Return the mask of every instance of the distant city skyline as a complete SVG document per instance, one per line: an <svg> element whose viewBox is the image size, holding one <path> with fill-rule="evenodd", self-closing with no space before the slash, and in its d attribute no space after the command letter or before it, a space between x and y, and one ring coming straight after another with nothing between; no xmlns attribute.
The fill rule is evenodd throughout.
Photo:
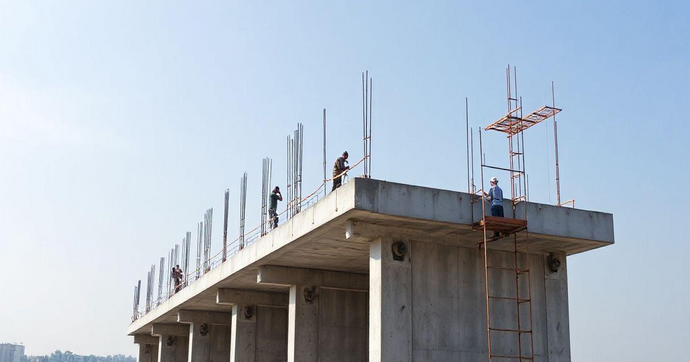
<svg viewBox="0 0 690 362"><path fill-rule="evenodd" d="M99 356L93 354L85 355L76 354L68 350L63 351L57 350L47 355L26 355L25 350L26 346L21 342L17 343L14 342L10 343L0 343L0 362L136 362L136 358L132 356L119 355Z"/></svg>

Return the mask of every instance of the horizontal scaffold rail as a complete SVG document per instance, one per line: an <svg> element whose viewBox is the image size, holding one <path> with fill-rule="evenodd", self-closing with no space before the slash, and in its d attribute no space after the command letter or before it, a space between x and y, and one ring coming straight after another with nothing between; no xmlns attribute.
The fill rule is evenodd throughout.
<svg viewBox="0 0 690 362"><path fill-rule="evenodd" d="M561 111L561 109L549 106L544 106L522 118L516 115L521 108L521 107L516 108L485 128L486 131L492 130L505 133L509 135L514 135L531 127L555 115Z"/></svg>

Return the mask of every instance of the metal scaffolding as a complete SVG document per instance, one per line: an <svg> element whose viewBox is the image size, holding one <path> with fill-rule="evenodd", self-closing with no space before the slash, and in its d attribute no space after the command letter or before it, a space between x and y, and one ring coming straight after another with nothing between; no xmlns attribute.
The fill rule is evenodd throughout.
<svg viewBox="0 0 690 362"><path fill-rule="evenodd" d="M483 231L483 240L479 245L483 251L484 267L486 322L489 361L502 360L534 361L534 351L531 294L529 236L527 229L527 215L524 208L520 219L517 206L521 203L529 200L529 185L525 165L525 150L524 131L556 115L562 110L552 106L544 106L523 117L522 99L518 94L516 69L514 67L511 87L511 69L509 65L506 71L507 101L508 113L486 127L484 131L496 131L506 134L508 142L509 168L504 168L486 164L482 141L482 129L479 130L479 148L481 189L477 192L474 185L474 148L472 144L472 176L468 173L468 189L481 195L480 199L472 198L473 204L480 200L482 219L475 223L473 214L473 229ZM487 215L484 182L484 169L508 172L511 194L512 218L491 216ZM514 302L515 326L498 325L497 321L492 321L492 309ZM501 243L500 249L512 255L512 266L494 265L490 264L489 251L490 243ZM496 294L496 289L492 287L492 281L499 280L507 274L514 277L514 295ZM511 335L515 335L515 344L509 350L496 350L494 343L496 339L506 340ZM513 239L508 245L499 241ZM488 232L493 232L491 237Z"/></svg>

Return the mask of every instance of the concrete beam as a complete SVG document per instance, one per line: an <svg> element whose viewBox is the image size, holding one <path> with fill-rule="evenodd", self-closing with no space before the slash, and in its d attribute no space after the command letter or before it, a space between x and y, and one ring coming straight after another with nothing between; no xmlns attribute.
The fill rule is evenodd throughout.
<svg viewBox="0 0 690 362"><path fill-rule="evenodd" d="M134 334L134 343L137 344L151 344L158 345L159 341L159 339L158 338L151 335L140 334L136 334L135 336Z"/></svg>
<svg viewBox="0 0 690 362"><path fill-rule="evenodd" d="M364 274L337 272L321 270L289 267L265 265L260 267L257 276L257 283L262 284L289 286L297 285L312 286L317 286L323 288L357 291L369 291L369 276Z"/></svg>
<svg viewBox="0 0 690 362"><path fill-rule="evenodd" d="M233 289L219 289L217 292L216 303L219 304L234 305L241 304L256 305L287 308L289 301L289 294L270 293ZM233 315L235 314L234 307L233 309Z"/></svg>
<svg viewBox="0 0 690 362"><path fill-rule="evenodd" d="M191 324L192 323L207 323L219 325L232 325L232 313L214 312L199 311L187 310L179 310L178 313L178 322Z"/></svg>
<svg viewBox="0 0 690 362"><path fill-rule="evenodd" d="M151 333L154 336L168 335L177 336L189 336L190 330L187 324L181 325L183 324L152 324Z"/></svg>
<svg viewBox="0 0 690 362"><path fill-rule="evenodd" d="M374 241L383 236L399 239L423 241L432 241L438 243L455 245L459 244L458 233L468 234L472 232L471 227L466 226L464 230L457 230L453 229L450 233L445 229L441 229L435 232L428 230L421 230L403 227L380 225L351 219L346 222L345 229L345 237L347 241L368 243Z"/></svg>

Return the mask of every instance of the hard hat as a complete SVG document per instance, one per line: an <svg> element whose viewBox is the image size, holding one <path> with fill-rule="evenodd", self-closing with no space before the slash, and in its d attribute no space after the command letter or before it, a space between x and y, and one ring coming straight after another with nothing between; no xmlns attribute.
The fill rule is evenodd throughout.
<svg viewBox="0 0 690 362"><path fill-rule="evenodd" d="M498 179L496 177L492 177L491 180L492 183L498 183Z"/></svg>

